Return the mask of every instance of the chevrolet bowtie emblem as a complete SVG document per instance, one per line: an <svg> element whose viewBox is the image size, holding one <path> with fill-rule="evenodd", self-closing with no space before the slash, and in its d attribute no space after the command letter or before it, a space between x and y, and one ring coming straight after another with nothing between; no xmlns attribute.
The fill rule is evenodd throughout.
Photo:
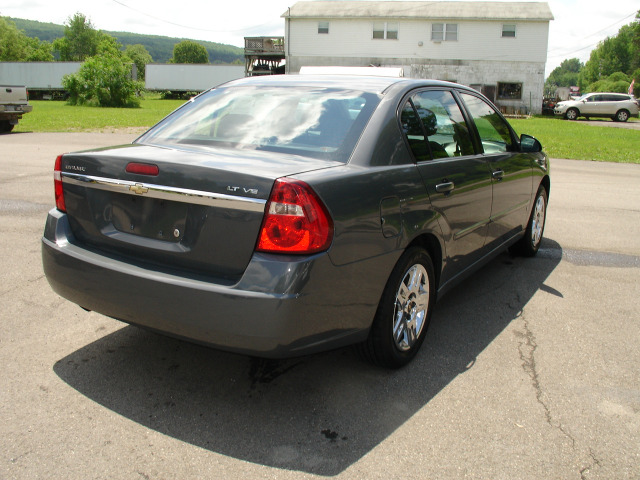
<svg viewBox="0 0 640 480"><path fill-rule="evenodd" d="M129 188L130 191L135 193L136 194L141 195L147 193L149 190L149 188L145 187L141 184L134 184L136 185L131 185Z"/></svg>

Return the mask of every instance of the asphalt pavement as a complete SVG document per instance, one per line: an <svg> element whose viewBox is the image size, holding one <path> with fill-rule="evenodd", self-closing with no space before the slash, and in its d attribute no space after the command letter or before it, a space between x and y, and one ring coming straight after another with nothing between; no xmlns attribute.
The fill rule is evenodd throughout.
<svg viewBox="0 0 640 480"><path fill-rule="evenodd" d="M40 240L47 212L53 205L53 165L56 155L69 151L130 142L137 135L112 133L16 133L0 136L0 363L0 479L300 479L333 477L343 479L640 479L640 166L553 159L550 201L544 242L537 258L525 259L503 254L439 301L424 346L412 365L398 371L381 370L361 361L351 348L285 361L267 361L221 352L144 331L94 313L88 313L54 294L43 275L40 256Z"/></svg>

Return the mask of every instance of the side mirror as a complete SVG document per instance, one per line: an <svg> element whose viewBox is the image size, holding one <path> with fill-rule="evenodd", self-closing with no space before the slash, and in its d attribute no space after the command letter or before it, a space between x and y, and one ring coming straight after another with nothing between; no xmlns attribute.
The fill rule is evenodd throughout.
<svg viewBox="0 0 640 480"><path fill-rule="evenodd" d="M542 151L542 146L540 142L535 138L529 135L522 134L520 138L520 143L521 151L527 153L537 153Z"/></svg>

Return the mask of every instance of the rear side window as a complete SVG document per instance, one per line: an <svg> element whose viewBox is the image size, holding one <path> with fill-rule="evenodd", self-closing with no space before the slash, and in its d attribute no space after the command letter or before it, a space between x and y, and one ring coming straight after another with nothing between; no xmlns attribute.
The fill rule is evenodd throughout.
<svg viewBox="0 0 640 480"><path fill-rule="evenodd" d="M513 142L510 130L505 120L486 102L482 99L473 95L460 93L472 117L479 134L484 153L490 154L511 151Z"/></svg>
<svg viewBox="0 0 640 480"><path fill-rule="evenodd" d="M450 91L440 91L430 90L417 93L407 100L401 112L401 124L403 132L417 161L468 155L474 154L470 134L459 107Z"/></svg>
<svg viewBox="0 0 640 480"><path fill-rule="evenodd" d="M320 88L264 87L238 87L217 89L197 98L171 115L140 139L140 143L167 145L200 145L231 149L270 150L346 162L369 118L379 102L377 95L353 91Z"/></svg>
<svg viewBox="0 0 640 480"><path fill-rule="evenodd" d="M631 99L627 96L623 95L610 94L605 96L606 101L618 102L623 101L628 101Z"/></svg>

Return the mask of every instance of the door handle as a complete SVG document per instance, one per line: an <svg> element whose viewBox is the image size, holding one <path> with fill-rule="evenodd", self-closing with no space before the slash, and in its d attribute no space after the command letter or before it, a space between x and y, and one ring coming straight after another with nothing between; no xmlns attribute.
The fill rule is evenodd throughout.
<svg viewBox="0 0 640 480"><path fill-rule="evenodd" d="M445 182L443 183L437 184L435 188L436 192L441 193L445 193L445 194L449 193L454 190L455 186L453 182Z"/></svg>
<svg viewBox="0 0 640 480"><path fill-rule="evenodd" d="M493 178L499 181L503 179L504 173L504 171L500 169L493 172L492 175Z"/></svg>

